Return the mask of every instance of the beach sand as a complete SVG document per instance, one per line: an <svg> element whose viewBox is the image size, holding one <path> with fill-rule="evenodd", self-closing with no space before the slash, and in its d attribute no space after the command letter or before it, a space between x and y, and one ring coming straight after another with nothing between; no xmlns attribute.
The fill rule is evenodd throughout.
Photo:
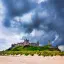
<svg viewBox="0 0 64 64"><path fill-rule="evenodd" d="M51 57L51 56L46 57L40 56L34 55L36 56L29 56L31 55L27 56L21 55L23 56L0 56L0 64L64 64L64 56L55 56Z"/></svg>

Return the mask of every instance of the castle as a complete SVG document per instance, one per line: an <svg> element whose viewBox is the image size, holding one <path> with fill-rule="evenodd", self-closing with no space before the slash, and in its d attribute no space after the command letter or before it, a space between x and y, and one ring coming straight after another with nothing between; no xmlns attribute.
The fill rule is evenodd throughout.
<svg viewBox="0 0 64 64"><path fill-rule="evenodd" d="M39 42L35 43L30 43L29 40L25 39L24 42L21 42L16 44L12 44L12 47L19 46L39 46Z"/></svg>

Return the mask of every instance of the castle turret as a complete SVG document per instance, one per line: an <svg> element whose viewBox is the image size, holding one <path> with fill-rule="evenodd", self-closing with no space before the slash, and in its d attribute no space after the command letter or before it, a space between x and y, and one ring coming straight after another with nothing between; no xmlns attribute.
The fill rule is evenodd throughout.
<svg viewBox="0 0 64 64"><path fill-rule="evenodd" d="M29 40L25 39L24 42L24 46L27 45L29 45Z"/></svg>
<svg viewBox="0 0 64 64"><path fill-rule="evenodd" d="M48 45L51 46L51 43L49 39L48 41Z"/></svg>
<svg viewBox="0 0 64 64"><path fill-rule="evenodd" d="M39 46L39 41L37 41L37 46Z"/></svg>

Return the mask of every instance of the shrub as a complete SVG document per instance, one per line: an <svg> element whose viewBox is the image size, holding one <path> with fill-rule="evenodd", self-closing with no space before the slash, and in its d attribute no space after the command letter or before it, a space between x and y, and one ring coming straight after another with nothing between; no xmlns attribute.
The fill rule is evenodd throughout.
<svg viewBox="0 0 64 64"><path fill-rule="evenodd" d="M34 53L30 53L31 56L34 56Z"/></svg>
<svg viewBox="0 0 64 64"><path fill-rule="evenodd" d="M26 56L30 55L28 54L30 53L25 53Z"/></svg>

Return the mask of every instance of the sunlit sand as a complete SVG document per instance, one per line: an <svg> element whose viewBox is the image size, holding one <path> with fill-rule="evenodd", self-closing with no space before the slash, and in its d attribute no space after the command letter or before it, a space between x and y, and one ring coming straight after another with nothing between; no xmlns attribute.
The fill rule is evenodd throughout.
<svg viewBox="0 0 64 64"><path fill-rule="evenodd" d="M64 64L64 56L52 56L54 57L48 56L46 57L34 55L35 56L29 56L31 55L27 56L21 55L23 56L17 55L19 56L0 56L0 64Z"/></svg>

